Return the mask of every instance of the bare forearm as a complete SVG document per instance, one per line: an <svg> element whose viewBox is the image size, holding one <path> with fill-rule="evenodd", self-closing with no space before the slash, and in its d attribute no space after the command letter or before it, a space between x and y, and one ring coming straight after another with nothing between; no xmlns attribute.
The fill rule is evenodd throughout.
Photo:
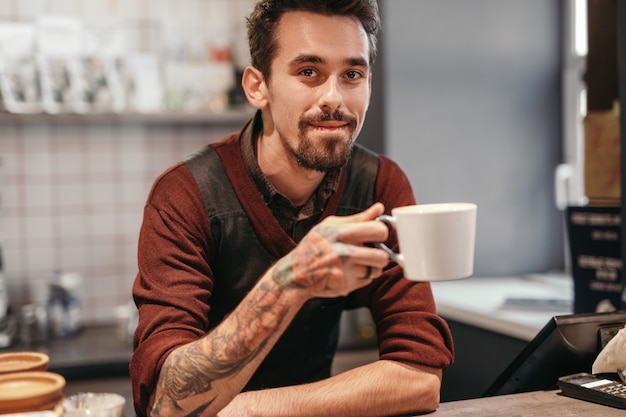
<svg viewBox="0 0 626 417"><path fill-rule="evenodd" d="M360 417L394 415L435 410L439 402L441 371L423 368L417 368L391 361L377 361L318 382L304 385L243 393L238 396L217 415L221 417L262 417L266 416L279 417L318 417L323 416Z"/></svg>
<svg viewBox="0 0 626 417"><path fill-rule="evenodd" d="M262 279L235 310L218 326L204 338L178 348L168 356L161 370L151 415L155 417L161 416L214 415L236 395L240 392L276 341L283 332L304 301L285 286L277 283L275 279Z"/></svg>

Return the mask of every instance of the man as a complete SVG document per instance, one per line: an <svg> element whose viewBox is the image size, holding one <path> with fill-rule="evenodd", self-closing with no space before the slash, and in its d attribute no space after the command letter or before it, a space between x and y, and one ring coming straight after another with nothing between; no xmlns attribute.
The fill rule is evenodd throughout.
<svg viewBox="0 0 626 417"><path fill-rule="evenodd" d="M395 239L383 223L374 220L387 209L415 203L409 182L397 165L354 144L363 122L371 94L371 66L376 54L376 37L380 23L375 0L271 0L259 2L247 22L252 64L243 74L242 85L249 102L260 111L240 132L210 146L165 172L155 183L146 204L139 245L139 272L132 291L141 316L135 335L131 371L137 415L168 416L196 415L211 416L381 416L433 410L438 406L442 371L452 362L452 341L446 324L437 316L429 284L404 280L400 266L390 264L387 254L369 243L386 241L397 249ZM337 342L338 323L342 309L367 305L377 326L380 360L331 377L330 367Z"/></svg>

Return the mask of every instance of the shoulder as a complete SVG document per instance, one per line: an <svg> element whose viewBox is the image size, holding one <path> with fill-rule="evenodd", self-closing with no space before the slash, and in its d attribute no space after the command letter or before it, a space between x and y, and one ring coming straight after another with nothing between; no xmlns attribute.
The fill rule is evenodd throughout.
<svg viewBox="0 0 626 417"><path fill-rule="evenodd" d="M148 197L148 203L153 203L158 201L165 196L178 194L183 190L187 190L196 184L189 170L183 162L179 162L165 170L164 172L157 177L153 183L152 188Z"/></svg>
<svg viewBox="0 0 626 417"><path fill-rule="evenodd" d="M168 234L175 234L176 236L173 240L178 239L182 236L187 236L197 242L204 242L210 234L210 228L199 188L187 166L182 161L172 166L165 171L155 180L145 205L142 226L142 234L155 237L149 233L155 233L161 237Z"/></svg>
<svg viewBox="0 0 626 417"><path fill-rule="evenodd" d="M379 170L376 185L376 195L378 200L383 202L388 210L395 207L407 205L415 204L415 199L412 187L409 179L404 171L395 161L388 157L383 155L379 155Z"/></svg>
<svg viewBox="0 0 626 417"><path fill-rule="evenodd" d="M156 178L146 201L146 208L151 208L167 216L182 222L191 217L201 216L204 214L203 201L197 184L193 176L184 162L179 162L169 168Z"/></svg>
<svg viewBox="0 0 626 417"><path fill-rule="evenodd" d="M406 175L402 169L394 160L389 157L372 151L359 144L355 144L351 160L352 169L364 169L363 165L366 164L376 169L378 177L385 179L389 178L394 180L401 179L407 179Z"/></svg>
<svg viewBox="0 0 626 417"><path fill-rule="evenodd" d="M383 155L379 155L380 173L384 176L395 177L399 177L408 178L403 170L394 160L387 156Z"/></svg>

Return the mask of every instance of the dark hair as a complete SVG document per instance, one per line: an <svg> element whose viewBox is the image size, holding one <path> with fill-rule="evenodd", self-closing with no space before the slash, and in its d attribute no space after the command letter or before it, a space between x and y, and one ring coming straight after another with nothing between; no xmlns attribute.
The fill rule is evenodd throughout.
<svg viewBox="0 0 626 417"><path fill-rule="evenodd" d="M377 53L377 35L381 27L378 5L376 0L262 0L257 3L253 11L247 20L248 32L248 39L252 66L260 70L265 78L269 78L272 59L276 51L276 27L281 16L287 11L307 11L327 15L354 16L359 20L368 36L370 53L370 64L374 63Z"/></svg>

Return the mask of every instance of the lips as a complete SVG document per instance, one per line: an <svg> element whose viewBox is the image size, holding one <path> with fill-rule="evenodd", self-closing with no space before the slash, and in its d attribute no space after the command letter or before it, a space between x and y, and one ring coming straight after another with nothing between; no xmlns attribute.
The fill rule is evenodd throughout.
<svg viewBox="0 0 626 417"><path fill-rule="evenodd" d="M299 121L301 131L307 128L311 128L322 131L334 131L352 128L352 129L356 128L357 122L355 118L347 115L338 109L333 112L325 112L317 114L313 116L305 117Z"/></svg>
<svg viewBox="0 0 626 417"><path fill-rule="evenodd" d="M311 126L318 129L328 129L332 130L336 129L345 128L348 124L344 122L326 122L324 123L312 123Z"/></svg>

